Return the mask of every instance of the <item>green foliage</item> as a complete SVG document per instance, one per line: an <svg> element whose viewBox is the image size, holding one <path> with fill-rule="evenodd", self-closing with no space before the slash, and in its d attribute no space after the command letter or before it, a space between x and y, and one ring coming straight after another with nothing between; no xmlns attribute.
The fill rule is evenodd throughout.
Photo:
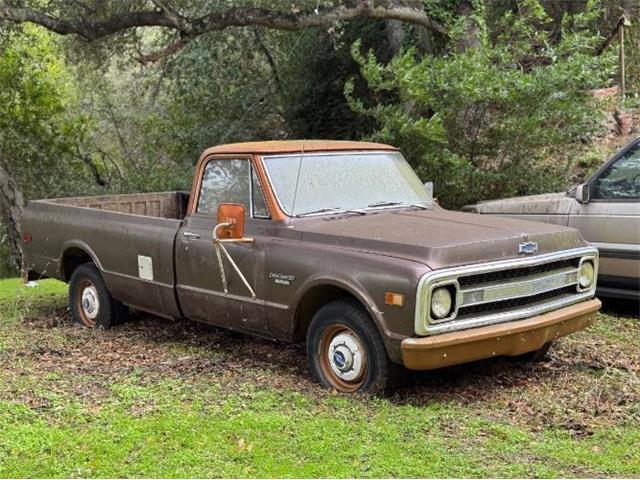
<svg viewBox="0 0 640 480"><path fill-rule="evenodd" d="M280 99L269 67L261 50L255 48L256 38L253 29L240 29L234 32L215 32L196 39L174 56L140 68L133 58L124 59L117 56L104 62L102 56L94 62L85 62L78 66L83 102L96 123L84 148L95 162L104 164L109 190L118 192L155 191L174 189L190 189L194 165L205 148L222 143L273 138L285 129L279 106ZM149 33L148 43L155 43L155 38Z"/></svg>
<svg viewBox="0 0 640 480"><path fill-rule="evenodd" d="M108 62L94 69L92 64L81 65L76 71L83 108L93 120L93 125L81 147L82 156L97 168L103 184L103 191L119 193L146 192L189 188L192 163L184 165L173 155L180 145L179 141L169 142L166 134L167 112L161 103L164 80L158 70L152 69L142 71ZM92 182L87 182L85 194L92 194ZM189 130L190 124L180 124L176 126Z"/></svg>
<svg viewBox="0 0 640 480"><path fill-rule="evenodd" d="M161 101L165 124L161 126L169 144L173 146L171 154L183 164L194 164L204 149L220 143L264 139L274 136L274 131L283 128L283 122L278 110L279 99L272 71L259 45L258 32L248 28L232 32L219 32L197 39L168 63L165 78L164 96Z"/></svg>
<svg viewBox="0 0 640 480"><path fill-rule="evenodd" d="M60 55L53 35L33 26L24 26L4 30L0 36L0 159L16 180L21 189L25 199L58 196L86 191L88 172L83 162L76 155L77 147L83 140L88 124L87 119L77 113L75 90L72 77ZM15 263L10 259L4 224L8 219L1 218L3 226L0 238L0 276L15 274Z"/></svg>
<svg viewBox="0 0 640 480"><path fill-rule="evenodd" d="M373 132L374 122L353 111L343 94L345 78L357 76L356 87L359 95L367 95L366 85L359 75L358 66L351 56L349 47L354 41L358 40L384 58L388 57L386 39L379 23L371 20L361 20L345 26L342 30L332 35L324 32L310 31L296 35L295 49L279 56L280 74L282 91L277 92L282 97L283 114L290 137L295 138L357 139ZM281 49L280 42L288 40L284 35L275 38L276 53Z"/></svg>
<svg viewBox="0 0 640 480"><path fill-rule="evenodd" d="M75 149L82 140L88 125L85 118L77 114L75 90L72 78L58 51L52 35L37 27L25 26L19 31L13 31L0 41L0 154L18 181L26 198L58 195L72 191L81 191L83 176L87 174L80 160L75 155Z"/></svg>
<svg viewBox="0 0 640 480"><path fill-rule="evenodd" d="M489 30L482 17L474 17L480 24L480 43L478 47L437 57L419 57L413 49L407 50L386 65L380 64L373 54L361 55L359 42L354 44L353 53L369 86L378 95L379 103L367 104L352 94L352 83L347 84L346 93L354 110L374 118L380 125L373 138L402 146L408 159L424 180L435 180L437 197L450 207L458 207L476 200L556 190L565 188L573 158L563 155L570 144L584 139L599 127L600 113L587 90L606 86L615 71L615 58L610 53L596 58L593 51L601 39L589 26L599 11L593 5L583 13L565 18L565 29L559 43L551 44L545 40L546 33L536 25L546 21L546 14L537 1L527 0L518 14L508 9Z"/></svg>
<svg viewBox="0 0 640 480"><path fill-rule="evenodd" d="M15 263L11 257L10 249L6 239L3 235L0 241L0 278L12 277L18 274L17 268Z"/></svg>

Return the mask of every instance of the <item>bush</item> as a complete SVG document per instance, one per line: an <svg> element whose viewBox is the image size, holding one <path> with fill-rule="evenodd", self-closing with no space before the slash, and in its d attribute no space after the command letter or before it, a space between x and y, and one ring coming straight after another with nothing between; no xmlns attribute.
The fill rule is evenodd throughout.
<svg viewBox="0 0 640 480"><path fill-rule="evenodd" d="M449 51L439 57L429 56L420 57L410 48L386 65L380 64L372 53L361 55L359 42L354 44L352 52L370 88L378 97L380 104L368 105L353 95L351 82L346 85L346 94L354 111L375 118L379 126L373 138L398 145L423 180L434 180L437 195L444 205L454 208L479 200L565 189L574 159L566 153L568 144L584 140L600 126L601 113L588 90L606 85L615 72L615 57L613 53L594 57L594 52L601 39L588 28L599 12L592 5L585 13L565 18L562 39L554 45L546 41L546 32L537 25L546 21L544 10L534 1L529 1L519 16L507 11L488 29L482 15L475 18L480 28L479 46L460 52Z"/></svg>

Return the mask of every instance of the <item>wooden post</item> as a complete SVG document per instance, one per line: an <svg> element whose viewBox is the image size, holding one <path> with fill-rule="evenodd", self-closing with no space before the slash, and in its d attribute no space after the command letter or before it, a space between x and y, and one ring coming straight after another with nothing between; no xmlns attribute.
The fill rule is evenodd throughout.
<svg viewBox="0 0 640 480"><path fill-rule="evenodd" d="M631 23L627 16L623 14L620 19L618 25L619 38L620 48L619 52L620 80L620 99L624 100L626 92L626 77L625 58L624 43L625 39L624 34L624 28L631 25Z"/></svg>
<svg viewBox="0 0 640 480"><path fill-rule="evenodd" d="M621 23L619 27L619 40L620 46L619 55L620 77L620 97L623 101L625 97L626 84L625 79L625 66L624 43L624 23Z"/></svg>

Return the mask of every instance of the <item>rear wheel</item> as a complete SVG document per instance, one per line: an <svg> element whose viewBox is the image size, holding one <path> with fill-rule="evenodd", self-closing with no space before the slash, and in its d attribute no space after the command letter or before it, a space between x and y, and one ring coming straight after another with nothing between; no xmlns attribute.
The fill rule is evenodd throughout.
<svg viewBox="0 0 640 480"><path fill-rule="evenodd" d="M388 393L392 387L392 380L398 380L401 367L391 362L378 332L367 312L357 302L350 300L339 300L326 305L317 312L310 325L307 336L307 354L313 376L325 386L341 392L357 392L379 394Z"/></svg>
<svg viewBox="0 0 640 480"><path fill-rule="evenodd" d="M128 311L127 307L113 298L107 289L100 273L96 266L90 262L75 268L69 283L69 305L74 321L86 327L93 328L109 328L114 325L125 321Z"/></svg>

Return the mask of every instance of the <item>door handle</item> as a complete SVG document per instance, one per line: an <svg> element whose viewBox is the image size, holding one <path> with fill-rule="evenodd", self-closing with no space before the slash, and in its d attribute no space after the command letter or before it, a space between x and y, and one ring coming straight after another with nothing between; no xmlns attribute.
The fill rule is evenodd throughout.
<svg viewBox="0 0 640 480"><path fill-rule="evenodd" d="M182 233L183 237L189 239L199 239L200 237L200 235L196 233L186 231Z"/></svg>

